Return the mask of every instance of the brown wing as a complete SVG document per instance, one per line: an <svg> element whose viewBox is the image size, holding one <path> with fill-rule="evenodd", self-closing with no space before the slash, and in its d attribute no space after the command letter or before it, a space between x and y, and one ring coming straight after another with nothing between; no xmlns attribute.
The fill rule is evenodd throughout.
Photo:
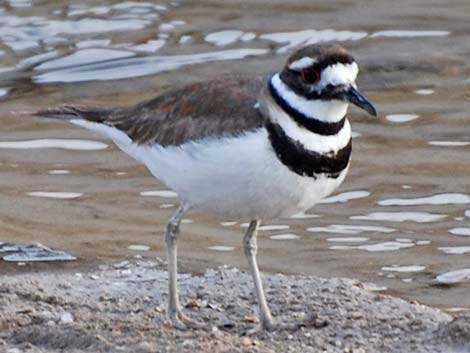
<svg viewBox="0 0 470 353"><path fill-rule="evenodd" d="M261 79L253 80L227 77L223 80L192 84L182 88L168 91L153 99L139 104L128 109L117 111L106 119L104 123L115 127L123 131L134 141L139 144L145 144L154 142L163 146L179 145L191 140L198 140L210 137L229 136L239 135L245 131L262 126L263 120L260 113L254 106L265 81Z"/></svg>
<svg viewBox="0 0 470 353"><path fill-rule="evenodd" d="M266 80L262 78L254 79L227 76L220 80L191 84L178 89L170 90L152 99L128 108L114 109L105 109L69 106L37 112L38 116L63 119L81 118L115 127L124 132L135 142L139 144L156 143L164 146L179 145L191 140L198 140L210 137L235 136L262 126L264 122L262 116L255 105Z"/></svg>

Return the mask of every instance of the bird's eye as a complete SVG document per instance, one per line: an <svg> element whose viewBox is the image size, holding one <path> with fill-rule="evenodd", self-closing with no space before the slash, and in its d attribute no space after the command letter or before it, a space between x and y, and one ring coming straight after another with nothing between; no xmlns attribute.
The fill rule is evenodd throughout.
<svg viewBox="0 0 470 353"><path fill-rule="evenodd" d="M320 73L313 68L303 68L301 72L301 76L303 81L308 84L315 84L319 82L320 80Z"/></svg>

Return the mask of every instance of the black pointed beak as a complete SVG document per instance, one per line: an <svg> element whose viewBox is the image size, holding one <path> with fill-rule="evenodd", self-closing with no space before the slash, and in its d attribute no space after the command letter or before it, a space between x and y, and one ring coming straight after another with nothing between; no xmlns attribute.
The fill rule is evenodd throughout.
<svg viewBox="0 0 470 353"><path fill-rule="evenodd" d="M352 86L348 89L348 90L343 93L343 99L350 102L355 105L362 109L363 109L369 113L374 116L377 116L377 112L375 108L369 100L358 90Z"/></svg>

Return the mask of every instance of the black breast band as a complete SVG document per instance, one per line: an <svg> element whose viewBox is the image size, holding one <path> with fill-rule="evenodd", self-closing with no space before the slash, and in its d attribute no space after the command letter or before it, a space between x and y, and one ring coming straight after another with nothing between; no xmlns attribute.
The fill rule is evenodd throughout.
<svg viewBox="0 0 470 353"><path fill-rule="evenodd" d="M279 160L292 171L302 176L307 176L316 178L319 174L324 174L332 178L338 178L341 172L348 166L352 149L352 139L350 139L347 145L335 154L331 152L323 154L308 150L299 142L286 135L284 131L279 125L268 121L266 126L271 144Z"/></svg>

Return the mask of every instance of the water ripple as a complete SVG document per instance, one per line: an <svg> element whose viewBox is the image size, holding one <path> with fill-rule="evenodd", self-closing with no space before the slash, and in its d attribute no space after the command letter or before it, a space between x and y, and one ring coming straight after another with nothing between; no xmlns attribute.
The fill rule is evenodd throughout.
<svg viewBox="0 0 470 353"><path fill-rule="evenodd" d="M438 205L461 204L470 204L470 196L465 194L455 193L444 193L426 197L416 198L410 198L406 199L400 198L396 198L380 200L378 204L382 206L403 206L426 205Z"/></svg>
<svg viewBox="0 0 470 353"><path fill-rule="evenodd" d="M251 56L266 55L269 51L266 49L236 49L187 55L161 56L143 57L113 60L112 62L96 63L56 70L39 74L32 78L37 83L79 82L90 81L101 81L122 79L156 74L161 72L174 70L184 66L217 61L233 60L245 58Z"/></svg>

